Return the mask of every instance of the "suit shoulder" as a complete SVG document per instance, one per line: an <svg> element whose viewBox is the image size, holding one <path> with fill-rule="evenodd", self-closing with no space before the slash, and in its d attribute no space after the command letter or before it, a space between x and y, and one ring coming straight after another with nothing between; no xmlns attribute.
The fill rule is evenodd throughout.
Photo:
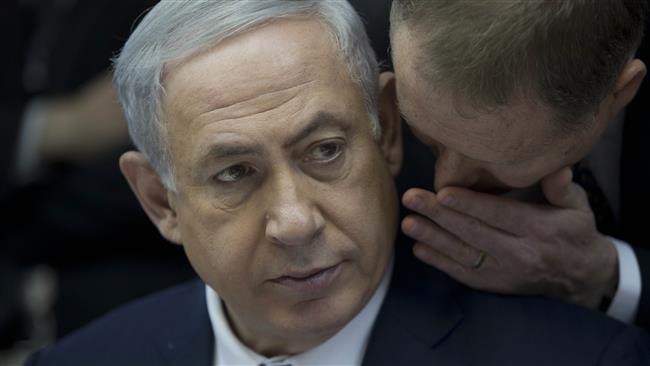
<svg viewBox="0 0 650 366"><path fill-rule="evenodd" d="M192 281L145 297L118 308L65 337L55 344L46 348L31 356L27 363L31 365L113 364L160 364L158 347L168 339L172 340L182 334L185 327L191 333L193 327L203 327L208 317L205 305L204 284L199 281Z"/></svg>
<svg viewBox="0 0 650 366"><path fill-rule="evenodd" d="M411 261L407 267L402 266L401 271L396 270L392 285L392 300L393 308L390 315L398 319L392 328L407 327L424 340L433 341L440 352L458 358L460 363L493 365L510 364L544 365L557 364L588 365L603 364L619 365L650 364L650 341L647 334L637 327L624 324L603 314L579 306L541 297L500 295L471 289L455 281L445 274L431 267ZM429 332L442 324L447 324L444 332Z"/></svg>
<svg viewBox="0 0 650 366"><path fill-rule="evenodd" d="M650 340L645 332L636 326L630 326L596 311L551 299L531 296L504 296L472 290L464 290L458 299L465 318L462 323L472 332L482 334L487 337L491 334L493 338L492 349L484 349L488 353L508 352L514 343L519 348L515 354L537 354L541 364L570 360L576 364L624 364L629 365L650 363Z"/></svg>

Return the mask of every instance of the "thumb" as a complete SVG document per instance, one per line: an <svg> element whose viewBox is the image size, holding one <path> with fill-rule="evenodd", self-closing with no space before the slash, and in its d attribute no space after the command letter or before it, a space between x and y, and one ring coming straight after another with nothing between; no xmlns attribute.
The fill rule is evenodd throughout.
<svg viewBox="0 0 650 366"><path fill-rule="evenodd" d="M555 172L550 174L542 179L541 183L542 189L547 200L552 205L564 208L581 209L585 209L590 210L588 199L586 193L579 185L572 182L573 174L569 167L565 167Z"/></svg>

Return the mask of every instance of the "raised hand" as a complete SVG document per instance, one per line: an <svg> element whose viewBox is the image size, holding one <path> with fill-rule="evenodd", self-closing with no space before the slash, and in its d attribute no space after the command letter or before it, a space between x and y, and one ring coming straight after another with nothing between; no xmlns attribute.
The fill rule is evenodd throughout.
<svg viewBox="0 0 650 366"><path fill-rule="evenodd" d="M618 282L618 262L616 250L611 242L596 230L594 217L583 189L572 181L572 173L568 167L545 177L541 183L548 204L530 204L503 197L481 193L458 187L446 187L437 194L420 189L411 189L403 195L403 205L419 214L406 217L402 223L402 230L417 241L413 249L415 255L423 261L445 272L457 280L475 289L507 294L532 294L553 297L596 309L604 296L614 296Z"/></svg>

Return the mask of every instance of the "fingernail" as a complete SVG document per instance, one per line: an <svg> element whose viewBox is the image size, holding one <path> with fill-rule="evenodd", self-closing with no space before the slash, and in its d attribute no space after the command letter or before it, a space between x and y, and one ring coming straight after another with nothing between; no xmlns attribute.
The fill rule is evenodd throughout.
<svg viewBox="0 0 650 366"><path fill-rule="evenodd" d="M420 227L419 225L415 223L410 223L412 224L408 225L405 231L405 232L408 236L415 237L419 236L420 232Z"/></svg>
<svg viewBox="0 0 650 366"><path fill-rule="evenodd" d="M451 195L446 195L440 199L440 203L446 206L452 207L456 202L456 198Z"/></svg>
<svg viewBox="0 0 650 366"><path fill-rule="evenodd" d="M407 207L413 210L417 211L422 209L423 205L422 199L418 196L414 194L407 202Z"/></svg>

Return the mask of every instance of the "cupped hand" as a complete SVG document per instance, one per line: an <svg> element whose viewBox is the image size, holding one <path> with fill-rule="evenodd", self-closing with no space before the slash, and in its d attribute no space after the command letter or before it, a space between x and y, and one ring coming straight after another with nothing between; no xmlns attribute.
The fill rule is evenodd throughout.
<svg viewBox="0 0 650 366"><path fill-rule="evenodd" d="M402 200L404 205L416 213L405 218L402 223L403 232L417 241L413 249L417 257L470 287L481 290L506 294L521 294L549 296L596 309L604 296L612 297L618 284L618 262L616 250L611 242L596 230L594 217L584 190L572 181L572 174L570 168L564 168L542 179L541 185L548 204L531 204L504 197L481 193L458 187L446 187L437 194L421 189L411 189L405 193Z"/></svg>

